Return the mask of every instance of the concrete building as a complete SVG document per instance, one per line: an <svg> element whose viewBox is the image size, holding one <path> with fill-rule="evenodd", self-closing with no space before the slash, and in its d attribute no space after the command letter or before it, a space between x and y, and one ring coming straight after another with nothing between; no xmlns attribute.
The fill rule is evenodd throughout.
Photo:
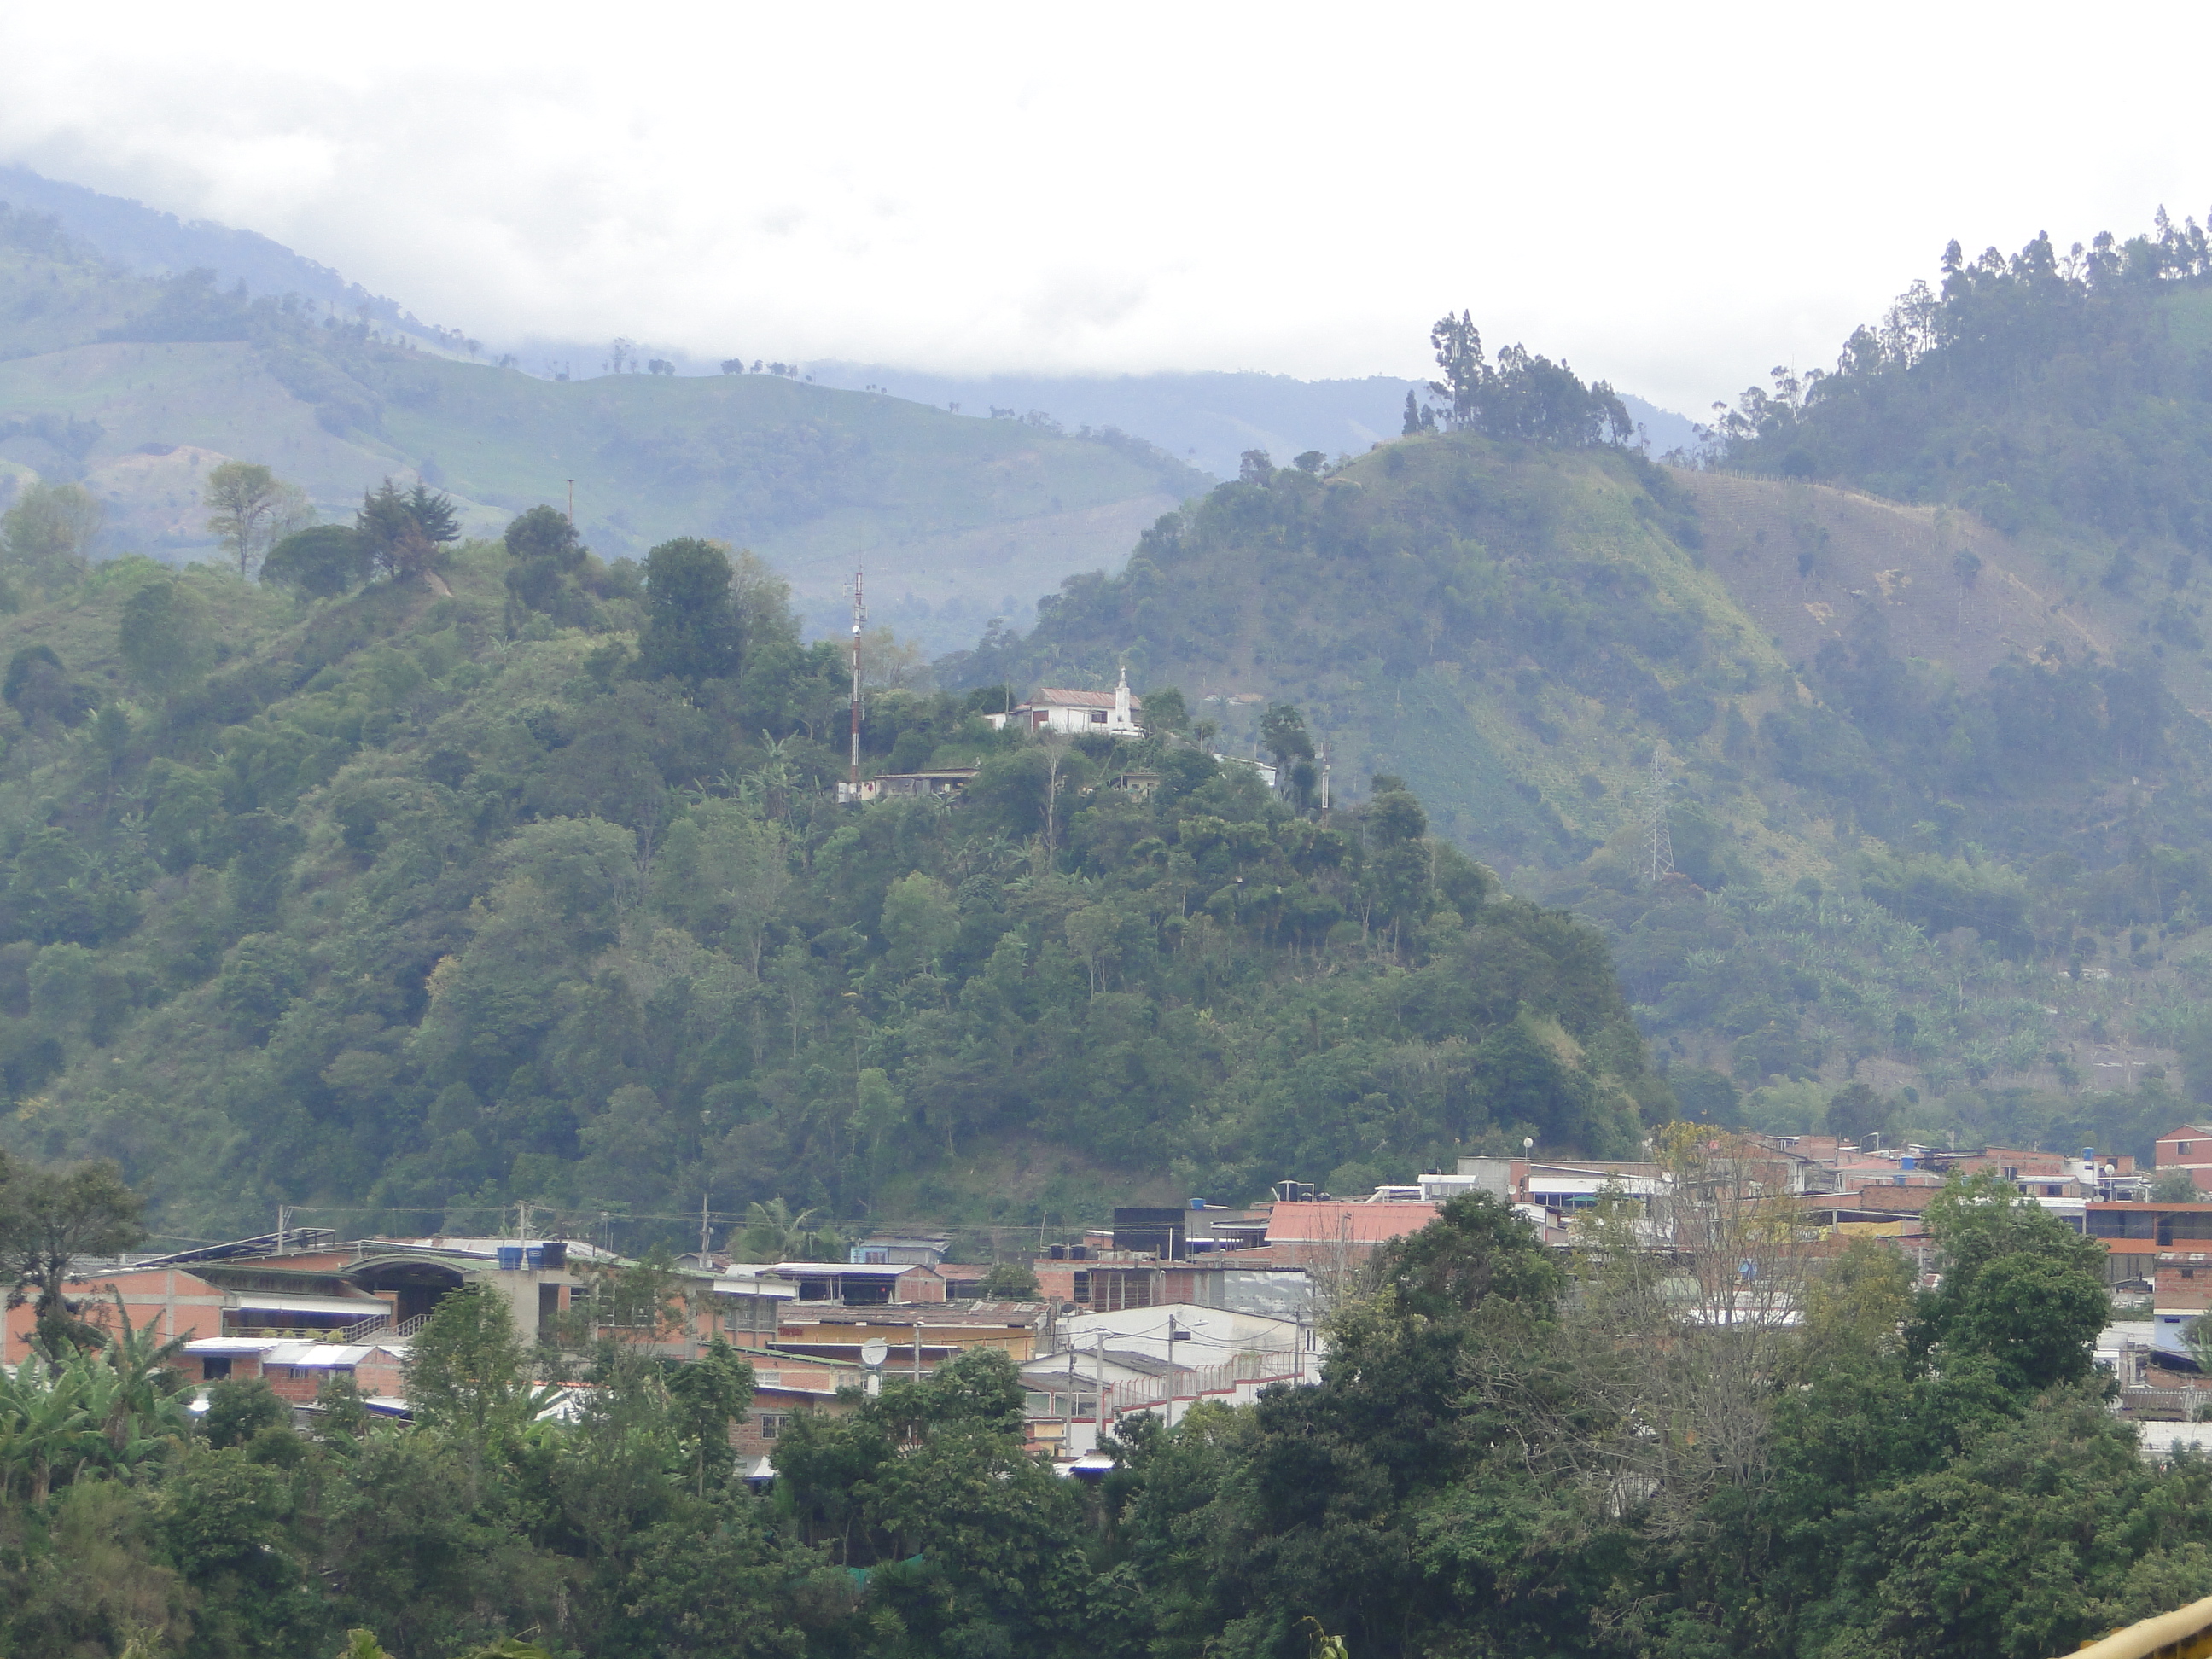
<svg viewBox="0 0 2212 1659"><path fill-rule="evenodd" d="M950 1237L943 1233L897 1233L872 1235L851 1246L848 1257L851 1263L866 1265L916 1264L940 1269L950 1247Z"/></svg>
<svg viewBox="0 0 2212 1659"><path fill-rule="evenodd" d="M840 1304L803 1302L784 1304L774 1350L797 1358L819 1358L857 1365L869 1340L883 1340L889 1352L884 1369L897 1374L927 1373L938 1364L973 1348L995 1347L1022 1364L1048 1346L1055 1314L1048 1304L963 1300L959 1303L849 1307Z"/></svg>
<svg viewBox="0 0 2212 1659"><path fill-rule="evenodd" d="M2154 1168L2161 1171L2174 1169L2186 1170L2199 1188L2212 1188L2212 1127L2185 1124L2157 1138L2154 1143Z"/></svg>
<svg viewBox="0 0 2212 1659"><path fill-rule="evenodd" d="M941 1303L947 1300L944 1279L932 1267L918 1262L888 1261L868 1263L781 1262L774 1266L771 1276L798 1286L798 1300L811 1302L839 1302L850 1306Z"/></svg>
<svg viewBox="0 0 2212 1659"><path fill-rule="evenodd" d="M1201 1400L1248 1405L1267 1387L1317 1382L1321 1357L1317 1334L1310 1323L1178 1304L1109 1314L1076 1314L1059 1322L1056 1350L1023 1368L1031 1397L1031 1438L1063 1456L1077 1456L1095 1448L1102 1424L1108 1431L1131 1413L1152 1413L1175 1423Z"/></svg>
<svg viewBox="0 0 2212 1659"><path fill-rule="evenodd" d="M407 1342L395 1340L356 1344L307 1340L211 1336L189 1342L184 1354L186 1373L202 1382L253 1379L266 1381L272 1391L295 1406L311 1404L325 1382L338 1376L351 1382L362 1400L387 1411L404 1406Z"/></svg>
<svg viewBox="0 0 2212 1659"><path fill-rule="evenodd" d="M879 775L861 780L856 789L848 778L837 781L836 797L839 805L866 805L889 799L958 799L978 772L975 768L950 768L911 773Z"/></svg>

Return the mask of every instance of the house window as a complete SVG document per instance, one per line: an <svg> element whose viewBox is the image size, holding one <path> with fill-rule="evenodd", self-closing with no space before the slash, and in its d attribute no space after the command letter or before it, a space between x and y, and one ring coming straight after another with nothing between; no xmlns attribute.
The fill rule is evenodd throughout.
<svg viewBox="0 0 2212 1659"><path fill-rule="evenodd" d="M2017 1166L2004 1166L2002 1170L2002 1178L2010 1181L2017 1181L2019 1174Z"/></svg>
<svg viewBox="0 0 2212 1659"><path fill-rule="evenodd" d="M787 1414L779 1413L760 1413L757 1419L759 1425L761 1437L763 1441L771 1441L777 1438L785 1425Z"/></svg>
<svg viewBox="0 0 2212 1659"><path fill-rule="evenodd" d="M210 1356L202 1358L204 1381L211 1382L228 1379L231 1376L232 1359L227 1356L218 1357Z"/></svg>
<svg viewBox="0 0 2212 1659"><path fill-rule="evenodd" d="M1073 1274L1072 1297L1074 1301L1080 1303L1088 1303L1091 1297L1091 1273L1087 1271L1079 1271Z"/></svg>
<svg viewBox="0 0 2212 1659"><path fill-rule="evenodd" d="M2192 1149L2192 1143L2188 1141L2181 1141L2177 1144L2177 1155L2185 1157L2191 1155Z"/></svg>
<svg viewBox="0 0 2212 1659"><path fill-rule="evenodd" d="M2184 1279L2193 1279L2195 1273L2195 1268L2185 1267L2180 1270L2180 1277Z"/></svg>
<svg viewBox="0 0 2212 1659"><path fill-rule="evenodd" d="M1103 710L1091 710L1089 716L1091 722L1096 724L1103 724L1107 722L1108 717L1107 713Z"/></svg>

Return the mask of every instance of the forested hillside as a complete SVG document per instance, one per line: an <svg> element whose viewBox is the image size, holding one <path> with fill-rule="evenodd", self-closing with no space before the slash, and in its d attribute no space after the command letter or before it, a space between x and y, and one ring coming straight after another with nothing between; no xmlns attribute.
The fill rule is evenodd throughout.
<svg viewBox="0 0 2212 1659"><path fill-rule="evenodd" d="M120 274L46 219L0 208L0 507L22 479L83 483L104 504L104 551L194 557L214 546L199 495L207 471L228 459L264 464L302 489L326 516L342 516L386 475L448 492L466 529L492 535L517 511L575 489L578 519L595 546L635 557L671 535L702 532L752 547L787 573L806 605L830 609L857 565L869 568L878 617L945 650L972 639L990 616L1018 614L1064 574L1118 562L1140 526L1209 480L1146 444L1116 432L1065 434L1049 422L973 418L881 396L806 385L790 365L748 362L710 379L653 373L633 355L624 372L558 381L473 360L473 343L443 333L434 349L379 313L215 287L204 271L156 281Z"/></svg>
<svg viewBox="0 0 2212 1659"><path fill-rule="evenodd" d="M1249 458L1244 477L1149 531L1122 574L1071 580L1026 639L1002 633L941 668L950 679L1107 684L1118 659L1182 687L1232 748L1259 749L1258 713L1279 698L1300 704L1332 758L1337 789L1357 793L1370 769L1406 777L1449 839L1505 872L1516 890L1571 904L1606 928L1643 1021L1723 1113L1741 1088L1757 1121L1807 1128L1848 1079L1870 1083L1893 1132L2148 1148L2146 1136L2180 1108L2170 1068L2192 1040L2198 986L2212 973L2212 936L2199 935L2212 754L2204 724L2168 684L2169 665L2103 589L2069 581L2061 554L1955 511L1947 517L1824 486L1660 469L1570 424L1543 442L1512 434L1510 387L1486 430L1477 405L1337 467ZM1659 757L1674 876L1654 883L1650 861L1653 757ZM1527 408L1540 409L1546 365L1522 356Z"/></svg>
<svg viewBox="0 0 2212 1659"><path fill-rule="evenodd" d="M1478 1145L1633 1152L1644 1107L1665 1112L1599 939L1565 916L1504 896L1486 871L1431 838L1415 795L1385 783L1358 812L1302 809L1183 742L1048 747L993 732L976 713L1011 695L877 693L865 728L871 766L981 762L964 805L830 805L847 690L839 648L800 642L780 580L757 559L678 538L637 565L586 555L556 511L537 509L500 541L453 544L426 574L393 569L341 599L301 602L204 566L173 574L143 559L105 563L0 623L5 684L0 1032L14 1144L47 1157L115 1156L185 1236L264 1229L277 1203L341 1206L356 1225L462 1226L516 1198L590 1218L732 1211L776 1195L842 1217L892 1213L1018 1220L1085 1215L1130 1189L1241 1200L1288 1175L1350 1188Z"/></svg>
<svg viewBox="0 0 2212 1659"><path fill-rule="evenodd" d="M1916 281L1880 320L1856 330L1832 370L1776 371L1771 388L1748 388L1733 410L1719 407L1708 452L1713 464L1755 474L1831 481L1900 501L1964 508L2045 556L2075 604L2110 616L2132 647L2156 659L2191 707L2212 709L2203 622L2212 525L2212 244L2193 219L2175 223L2161 210L2151 231L2124 240L2106 233L2062 252L2045 233L2008 258L1993 247L1970 259L1954 240L1942 257L1936 288Z"/></svg>

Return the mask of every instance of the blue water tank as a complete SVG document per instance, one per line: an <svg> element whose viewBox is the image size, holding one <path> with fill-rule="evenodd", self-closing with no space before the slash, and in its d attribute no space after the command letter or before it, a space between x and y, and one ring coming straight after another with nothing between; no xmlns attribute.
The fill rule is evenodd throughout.
<svg viewBox="0 0 2212 1659"><path fill-rule="evenodd" d="M1206 1201L1201 1198L1194 1198L1189 1200L1189 1208L1194 1211L1203 1211L1206 1206Z"/></svg>
<svg viewBox="0 0 2212 1659"><path fill-rule="evenodd" d="M521 1269L524 1261L524 1249L519 1245L512 1246L501 1245L497 1248L497 1265L501 1271L514 1271Z"/></svg>
<svg viewBox="0 0 2212 1659"><path fill-rule="evenodd" d="M544 1247L541 1245L528 1245L524 1248L524 1266L529 1270L535 1271L543 1269L546 1266Z"/></svg>

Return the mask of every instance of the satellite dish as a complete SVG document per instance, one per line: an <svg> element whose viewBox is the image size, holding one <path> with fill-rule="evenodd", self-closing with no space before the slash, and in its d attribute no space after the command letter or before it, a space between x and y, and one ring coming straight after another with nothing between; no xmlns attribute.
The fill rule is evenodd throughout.
<svg viewBox="0 0 2212 1659"><path fill-rule="evenodd" d="M864 1365L872 1368L880 1367L886 1362L889 1350L887 1343L882 1338L870 1338L861 1346L860 1355Z"/></svg>

